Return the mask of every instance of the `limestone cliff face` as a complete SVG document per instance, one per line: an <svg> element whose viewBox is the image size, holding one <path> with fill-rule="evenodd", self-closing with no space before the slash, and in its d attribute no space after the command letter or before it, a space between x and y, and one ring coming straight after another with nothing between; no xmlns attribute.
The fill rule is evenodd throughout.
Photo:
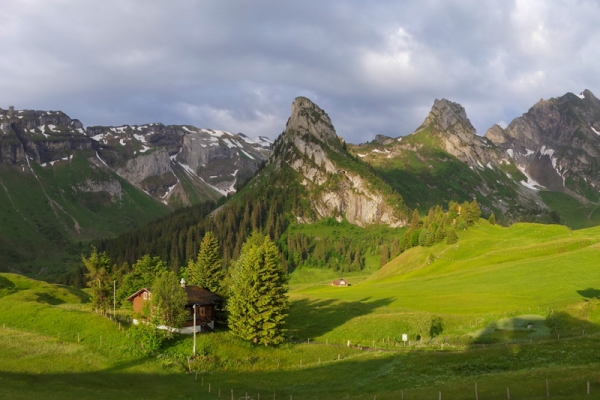
<svg viewBox="0 0 600 400"><path fill-rule="evenodd" d="M148 178L168 174L172 174L172 184L176 184L177 180L171 169L171 162L168 154L164 148L161 148L147 154L140 155L127 161L123 167L117 169L116 172L130 182L139 187L142 182Z"/></svg>
<svg viewBox="0 0 600 400"><path fill-rule="evenodd" d="M562 97L539 101L526 113L512 121L505 129L495 126L486 132L486 137L495 143L507 157L512 158L522 170L542 187L552 190L566 192L585 202L584 195L590 200L599 201L600 176L595 173L598 158L600 154L600 101L588 89L579 95L568 93ZM590 192L597 193L591 197Z"/></svg>
<svg viewBox="0 0 600 400"><path fill-rule="evenodd" d="M346 151L344 142L337 135L331 121L325 112L307 98L299 97L292 103L292 112L284 132L275 143L269 162L280 166L283 162L302 175L302 184L307 190L316 218L337 217L340 221L343 214L349 222L361 226L373 224L385 224L396 227L404 225L406 221L405 215L391 201L393 196L384 194L370 181L369 177L363 175L353 166L355 162ZM341 157L346 161L343 168L335 161ZM300 222L314 222L301 216L297 216ZM402 199L396 199L400 204Z"/></svg>
<svg viewBox="0 0 600 400"><path fill-rule="evenodd" d="M193 127L188 127L180 151L172 158L174 162L178 163L200 179L224 195L235 192L237 183L249 179L258 168L260 164L269 154L268 150L260 146L256 146L255 142L244 135L234 134L228 132L208 129L200 129Z"/></svg>

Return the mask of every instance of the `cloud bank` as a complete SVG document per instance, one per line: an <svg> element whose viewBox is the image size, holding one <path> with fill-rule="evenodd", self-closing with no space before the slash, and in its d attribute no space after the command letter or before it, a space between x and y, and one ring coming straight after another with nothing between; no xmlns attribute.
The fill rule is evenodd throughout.
<svg viewBox="0 0 600 400"><path fill-rule="evenodd" d="M411 133L424 120L435 98L444 98L461 103L480 135L495 123L505 124L521 114L539 100L588 89L600 92L600 75L596 73L600 55L600 31L596 29L600 6L596 1L489 0L407 1L286 2L233 0L225 2L176 0L167 2L157 0L84 2L73 0L27 0L5 4L0 10L0 89L0 108L61 110L88 125L112 125L160 122L167 124L188 124L274 138L284 129L294 97L307 96L329 113L339 135L354 143L365 142L380 134L394 137Z"/></svg>

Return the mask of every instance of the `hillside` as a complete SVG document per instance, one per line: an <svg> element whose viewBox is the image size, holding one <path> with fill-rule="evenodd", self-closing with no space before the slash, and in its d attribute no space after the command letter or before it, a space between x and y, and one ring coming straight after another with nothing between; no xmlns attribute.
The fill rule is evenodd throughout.
<svg viewBox="0 0 600 400"><path fill-rule="evenodd" d="M600 273L596 267L600 243L600 227L573 231L563 226L519 223L507 228L481 221L477 225L460 234L458 242L452 246L442 243L427 247L419 247L408 250L356 285L343 289L317 285L310 287L300 286L293 293L294 298L313 304L333 302L331 306L363 303L366 313L357 312L352 319L356 339L368 337L372 330L396 336L399 329L417 334L421 323L432 315L438 315L443 318L447 335L477 335L476 331L495 321L527 314L537 314L546 317L552 309L566 310L573 325L564 327L564 335L577 332L578 326L589 325L589 329L598 330L597 324L600 320L599 302L585 303L598 297L597 284L600 280ZM299 331L306 335L324 338L313 331L319 324L294 321L305 327ZM340 337L334 329L325 333L330 337ZM464 329L467 324L478 329Z"/></svg>
<svg viewBox="0 0 600 400"><path fill-rule="evenodd" d="M288 335L301 343L291 342L279 347L249 346L223 330L197 336L198 357L188 362L193 337L180 337L167 343L156 355L140 358L133 350L133 343L116 323L84 309L54 306L16 298L0 300L0 381L0 396L18 399L42 397L51 399L127 397L133 392L145 398L221 398L233 392L236 398L272 396L297 399L365 398L390 399L431 399L443 394L444 398L471 399L476 382L480 398L504 398L508 386L512 398L546 399L546 378L552 398L576 399L591 398L600 391L597 350L600 330L600 292L595 287L600 278L595 266L600 238L600 228L572 231L565 227L534 224L517 224L505 229L482 220L461 234L457 244L410 249L364 280L351 281L351 288L297 285L292 287L290 316L287 321ZM44 288L47 284L9 275L0 276L20 287ZM404 347L400 334L407 333L410 341ZM585 394L588 380L592 396Z"/></svg>
<svg viewBox="0 0 600 400"><path fill-rule="evenodd" d="M103 237L111 237L145 225L177 208L209 201L214 202L225 195L233 193L251 177L270 151L270 141L264 137L253 140L244 135L190 126L153 124L112 127L84 127L82 122L59 111L14 110L11 106L8 110L0 109L0 252L0 271L16 272L46 279L54 279L74 269L80 262L81 254L88 251L88 241Z"/></svg>
<svg viewBox="0 0 600 400"><path fill-rule="evenodd" d="M158 203L113 172L100 168L86 157L86 151L81 151L55 162L50 166L44 167L32 161L23 165L12 165L0 164L0 245L0 271L18 272L45 278L54 277L73 269L73 265L80 264L80 254L87 251L86 241L99 237L108 236L140 227L155 218L167 214L169 210L165 205Z"/></svg>
<svg viewBox="0 0 600 400"><path fill-rule="evenodd" d="M0 273L0 302L28 302L53 305L66 304L80 304L88 301L89 297L86 293L78 289L72 287L61 285L51 284L41 281L28 278L18 274Z"/></svg>

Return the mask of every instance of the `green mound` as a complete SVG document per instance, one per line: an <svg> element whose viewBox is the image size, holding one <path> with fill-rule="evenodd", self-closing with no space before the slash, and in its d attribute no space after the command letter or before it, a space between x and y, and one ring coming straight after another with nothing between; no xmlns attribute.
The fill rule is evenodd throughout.
<svg viewBox="0 0 600 400"><path fill-rule="evenodd" d="M508 318L504 318L491 323L484 328L479 330L473 335L475 343L492 343L525 340L529 340L538 338L547 337L551 334L551 329L548 325L545 317L535 314L528 314Z"/></svg>
<svg viewBox="0 0 600 400"><path fill-rule="evenodd" d="M32 279L21 275L8 273L0 273L0 301L10 301L33 302L53 305L66 304L75 304L84 303L89 300L89 296L83 291L68 286L52 284Z"/></svg>

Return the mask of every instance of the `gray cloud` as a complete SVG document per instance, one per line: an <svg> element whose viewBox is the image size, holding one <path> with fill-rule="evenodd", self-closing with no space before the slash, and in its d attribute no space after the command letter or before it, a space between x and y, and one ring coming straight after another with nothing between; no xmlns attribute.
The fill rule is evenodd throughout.
<svg viewBox="0 0 600 400"><path fill-rule="evenodd" d="M89 125L139 124L149 122L188 124L275 138L284 128L293 99L300 95L309 97L328 112L340 135L353 143L371 140L376 133L397 136L411 133L425 118L435 98L447 98L465 105L468 115L481 135L495 122L507 122L529 109L537 100L600 87L597 71L600 33L595 27L600 8L595 1L488 0L418 1L345 2L207 1L122 1L82 2L74 0L31 0L6 4L0 10L3 23L0 27L0 106L61 110Z"/></svg>

